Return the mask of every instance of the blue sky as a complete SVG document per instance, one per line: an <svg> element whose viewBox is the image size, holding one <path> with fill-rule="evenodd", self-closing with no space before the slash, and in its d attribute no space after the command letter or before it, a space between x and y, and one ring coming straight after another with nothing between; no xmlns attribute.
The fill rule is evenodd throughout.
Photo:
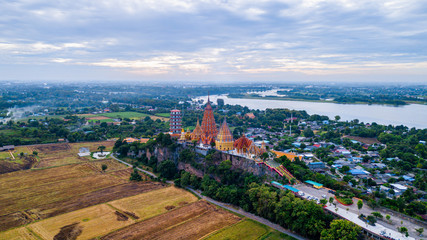
<svg viewBox="0 0 427 240"><path fill-rule="evenodd" d="M422 0L365 0L354 1L342 0L283 0L279 1L249 0L188 1L176 0L123 0L119 1L105 0L64 0L48 1L28 0L0 1L0 80L83 81L103 80L108 81L128 80L147 81L198 81L202 82L267 81L283 82L287 81L418 82L427 83L427 0Z"/></svg>

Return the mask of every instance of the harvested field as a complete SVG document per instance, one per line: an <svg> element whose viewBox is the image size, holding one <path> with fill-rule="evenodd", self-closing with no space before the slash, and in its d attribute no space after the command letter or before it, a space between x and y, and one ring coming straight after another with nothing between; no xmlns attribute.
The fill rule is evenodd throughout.
<svg viewBox="0 0 427 240"><path fill-rule="evenodd" d="M132 168L128 168L126 169L120 170L112 172L109 172L109 174L120 179L127 180L129 180L130 176L132 172ZM143 180L149 180L149 177L144 174L140 174Z"/></svg>
<svg viewBox="0 0 427 240"><path fill-rule="evenodd" d="M358 141L362 143L368 144L370 145L376 143L381 143L375 138L369 138L354 136L344 136L342 137L347 138Z"/></svg>
<svg viewBox="0 0 427 240"><path fill-rule="evenodd" d="M96 169L101 172L102 170L102 166L103 164L107 165L107 167L106 172L110 172L124 169L129 168L131 168L115 160L109 159L107 160L100 160L91 162L89 163L95 167L95 169Z"/></svg>
<svg viewBox="0 0 427 240"><path fill-rule="evenodd" d="M8 229L26 224L38 219L44 219L88 207L118 199L132 196L165 187L165 184L154 182L129 182L131 183L122 184L98 190L85 194L71 197L71 198L39 206L26 211L26 213L21 212L17 212L1 216L0 217L0 232ZM128 215L132 217L129 213Z"/></svg>
<svg viewBox="0 0 427 240"><path fill-rule="evenodd" d="M9 240L38 240L38 238L32 233L24 227L20 228L14 229L4 232L0 232L0 239Z"/></svg>
<svg viewBox="0 0 427 240"><path fill-rule="evenodd" d="M184 202L190 203L197 201L196 197L190 193L184 190L174 187L169 187L160 189L124 199L118 200L111 202L112 206L122 211L130 211L135 213L138 217L142 219L146 219L168 211L165 207L168 206L173 206L177 207Z"/></svg>
<svg viewBox="0 0 427 240"><path fill-rule="evenodd" d="M85 118L88 120L100 120L111 119L109 117L101 116L97 116L93 117Z"/></svg>
<svg viewBox="0 0 427 240"><path fill-rule="evenodd" d="M88 193L92 191L127 182L107 174L94 173L90 168L88 169L86 164L69 166L33 171L29 170L25 171L16 172L0 175L1 190L0 191L0 209L2 209L2 214L6 214L11 213L25 209L32 208L40 205L54 202L70 198L77 195ZM71 168L71 174L69 171Z"/></svg>
<svg viewBox="0 0 427 240"><path fill-rule="evenodd" d="M201 235L200 237L208 233L217 229L213 225L220 227L223 225L229 225L240 220L240 218L228 212L218 209L213 205L204 201L199 201L185 206L137 223L102 237L103 240L110 239L156 239L175 234L169 239L191 239L197 235ZM212 217L212 224L208 224L207 226L199 226L196 219L204 219L207 217ZM186 225L186 222L192 222L193 226L185 230L175 228L180 228L181 224ZM188 231L186 232L180 232L178 231Z"/></svg>
<svg viewBox="0 0 427 240"><path fill-rule="evenodd" d="M134 220L129 218L124 221L118 221L114 209L105 204L102 204L64 214L28 225L29 228L40 236L45 239L54 239L54 236L60 233L64 226L78 226L81 231L81 232L78 236L79 239L90 239L110 232L134 223ZM76 234L79 230L68 227L68 232Z"/></svg>
<svg viewBox="0 0 427 240"><path fill-rule="evenodd" d="M60 166L70 164L81 163L90 160L90 158L83 157L79 157L77 154L82 146L83 147L87 148L92 152L97 151L97 148L102 145L106 147L105 151L111 151L114 145L114 141L101 141L97 142L87 142L71 143L49 144L36 145L28 146L29 152L37 151L40 159L39 163L36 164L35 168L43 168L56 166Z"/></svg>
<svg viewBox="0 0 427 240"><path fill-rule="evenodd" d="M221 230L204 239L209 240L225 239L234 240L246 239L249 240L255 240L268 233L270 229L266 226L257 222L250 220L245 220L226 228Z"/></svg>
<svg viewBox="0 0 427 240"><path fill-rule="evenodd" d="M165 185L161 183L153 182L132 182L128 183L114 186L91 192L86 194L73 197L67 200L44 205L34 209L33 211L37 213L43 219L84 208L106 202L112 201L117 199L124 198L163 188Z"/></svg>

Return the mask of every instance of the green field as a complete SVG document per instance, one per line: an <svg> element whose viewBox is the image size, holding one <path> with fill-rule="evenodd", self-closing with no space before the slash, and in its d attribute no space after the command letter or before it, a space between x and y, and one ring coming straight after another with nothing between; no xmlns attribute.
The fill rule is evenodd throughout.
<svg viewBox="0 0 427 240"><path fill-rule="evenodd" d="M96 119L87 120L89 121L87 122L92 123L101 122L99 123L108 122L114 122L114 120L112 119L102 119L98 120Z"/></svg>
<svg viewBox="0 0 427 240"><path fill-rule="evenodd" d="M162 117L170 118L170 113L158 113L154 115Z"/></svg>
<svg viewBox="0 0 427 240"><path fill-rule="evenodd" d="M221 239L236 240L244 239L246 240L267 239L271 240L278 239L290 239L288 240L295 239L287 235L282 234L272 229L267 226L249 219L247 219L228 227L223 229L205 238L207 240L217 240Z"/></svg>
<svg viewBox="0 0 427 240"><path fill-rule="evenodd" d="M102 116L114 118L122 118L137 119L144 118L151 115L137 112L114 112L112 113L107 113L99 114L99 116Z"/></svg>

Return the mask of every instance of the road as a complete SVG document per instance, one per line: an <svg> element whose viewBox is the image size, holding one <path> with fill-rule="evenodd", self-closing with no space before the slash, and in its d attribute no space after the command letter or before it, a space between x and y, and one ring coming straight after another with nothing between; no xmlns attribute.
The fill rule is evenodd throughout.
<svg viewBox="0 0 427 240"><path fill-rule="evenodd" d="M153 173L146 170L142 169L138 167L136 167L137 170L142 172L153 177L154 178L158 178L158 176ZM110 156L114 159L130 167L133 167L133 165L126 162L117 158L112 154Z"/></svg>
<svg viewBox="0 0 427 240"><path fill-rule="evenodd" d="M304 240L307 238L304 238L280 226L269 221L268 220L247 212L241 209L236 209L231 207L227 204L217 201L205 196L201 195L201 193L200 192L190 188L186 188L201 198L211 203L226 209L232 212L242 215L255 221L259 222L272 228L278 231L293 237L299 240ZM143 169L136 167L137 170L149 175L155 178L157 178L157 176L153 173ZM117 158L112 154L110 156L114 159L130 167L134 166L124 161ZM172 180L167 182L173 184Z"/></svg>
<svg viewBox="0 0 427 240"><path fill-rule="evenodd" d="M197 191L193 189L187 187L187 189L195 194L201 198L209 202L226 209L232 212L242 215L255 221L259 222L272 228L276 230L286 234L300 240L302 240L307 239L294 233L286 229L285 229L279 225L273 223L268 220L242 210L241 208L236 209L227 204L220 202L217 201L205 196L201 195L200 191Z"/></svg>

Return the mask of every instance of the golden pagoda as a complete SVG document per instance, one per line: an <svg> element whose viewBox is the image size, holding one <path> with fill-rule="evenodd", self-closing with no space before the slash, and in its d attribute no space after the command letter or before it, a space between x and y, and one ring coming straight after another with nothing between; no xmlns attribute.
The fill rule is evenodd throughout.
<svg viewBox="0 0 427 240"><path fill-rule="evenodd" d="M215 141L215 145L218 150L223 151L228 151L234 149L234 142L233 137L230 130L228 126L225 118L224 117L224 121L220 129L216 139Z"/></svg>
<svg viewBox="0 0 427 240"><path fill-rule="evenodd" d="M196 126L191 135L191 139L192 141L196 140L194 141L199 141L201 137L202 133L202 131L201 127L199 123L199 120L197 120L197 122Z"/></svg>
<svg viewBox="0 0 427 240"><path fill-rule="evenodd" d="M180 141L184 142L185 140L186 142L186 138L184 128L182 128L181 133L179 140Z"/></svg>
<svg viewBox="0 0 427 240"><path fill-rule="evenodd" d="M212 108L210 103L209 96L208 98L207 105L206 105L203 118L201 127L202 131L201 140L202 143L208 145L215 141L215 139L218 133L218 130L217 130Z"/></svg>

